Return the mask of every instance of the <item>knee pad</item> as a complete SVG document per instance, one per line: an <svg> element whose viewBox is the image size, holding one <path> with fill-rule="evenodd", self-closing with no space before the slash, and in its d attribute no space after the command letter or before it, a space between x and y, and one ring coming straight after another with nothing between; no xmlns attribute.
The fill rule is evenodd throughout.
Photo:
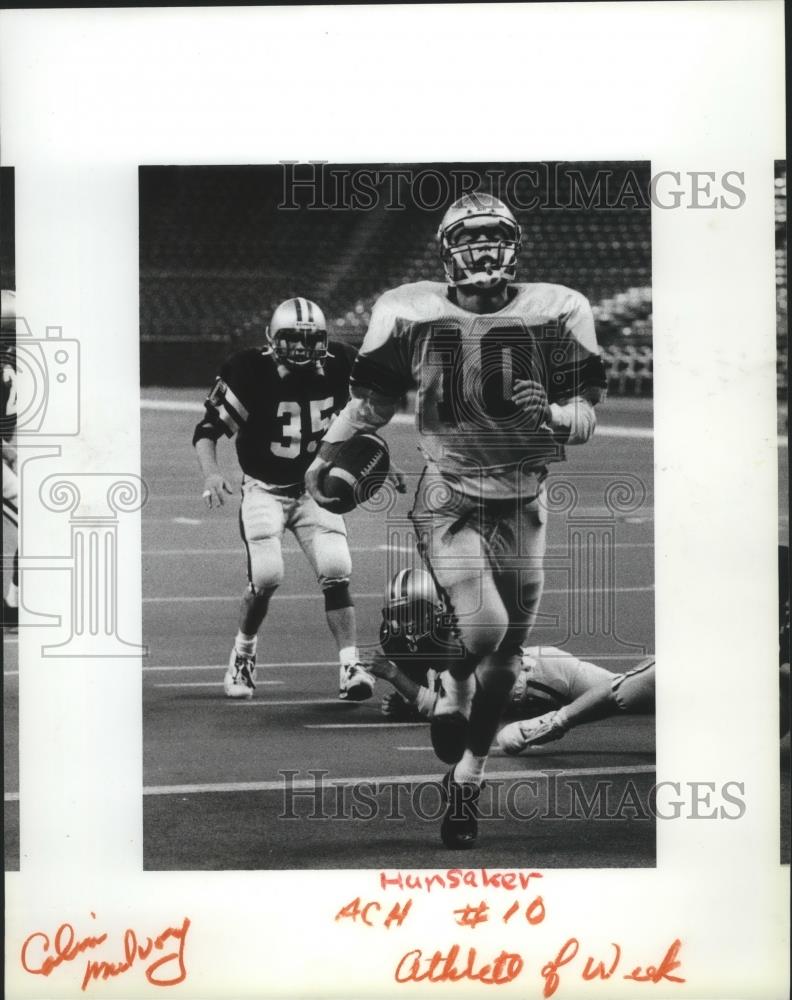
<svg viewBox="0 0 792 1000"><path fill-rule="evenodd" d="M323 592L326 611L333 611L353 606L353 601L350 593L348 580L338 580L334 581L327 581L323 588Z"/></svg>
<svg viewBox="0 0 792 1000"><path fill-rule="evenodd" d="M280 543L277 539L264 539L247 542L248 568L248 576L251 589L254 593L272 592L283 582L284 574L284 569Z"/></svg>
<svg viewBox="0 0 792 1000"><path fill-rule="evenodd" d="M352 571L351 560L346 539L343 535L327 535L323 539L321 545L317 545L315 554L316 560L315 569L320 586L324 592L338 584L348 583Z"/></svg>

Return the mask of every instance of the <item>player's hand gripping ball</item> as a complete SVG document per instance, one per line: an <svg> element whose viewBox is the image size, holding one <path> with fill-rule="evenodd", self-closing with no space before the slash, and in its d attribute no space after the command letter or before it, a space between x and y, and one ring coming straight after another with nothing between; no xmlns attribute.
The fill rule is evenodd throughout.
<svg viewBox="0 0 792 1000"><path fill-rule="evenodd" d="M540 382L530 379L517 379L514 384L514 390L511 401L526 415L529 425L533 429L537 429L541 424L550 420L551 413L545 388Z"/></svg>
<svg viewBox="0 0 792 1000"><path fill-rule="evenodd" d="M387 478L390 466L389 450L385 441L374 433L362 433L354 436L342 444L322 482L322 490L325 496L339 500L331 509L339 513L348 513L360 504L372 498L382 486Z"/></svg>

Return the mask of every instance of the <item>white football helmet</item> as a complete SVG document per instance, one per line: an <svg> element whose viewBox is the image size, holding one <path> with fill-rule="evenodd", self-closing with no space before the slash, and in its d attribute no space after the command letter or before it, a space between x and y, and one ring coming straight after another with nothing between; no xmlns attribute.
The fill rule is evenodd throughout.
<svg viewBox="0 0 792 1000"><path fill-rule="evenodd" d="M328 354L328 337L325 318L321 309L313 302L304 298L299 297L286 300L277 307L267 329L267 338L277 360L291 367L301 368L321 362Z"/></svg>
<svg viewBox="0 0 792 1000"><path fill-rule="evenodd" d="M494 290L503 284L515 280L517 259L521 244L521 230L511 210L496 197L483 191L464 195L448 208L439 227L437 236L447 280L450 285L472 291Z"/></svg>

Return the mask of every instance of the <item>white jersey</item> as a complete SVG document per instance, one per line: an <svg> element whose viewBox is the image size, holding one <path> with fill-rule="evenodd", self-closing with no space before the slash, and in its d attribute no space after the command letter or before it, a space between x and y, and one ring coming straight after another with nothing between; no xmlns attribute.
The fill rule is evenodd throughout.
<svg viewBox="0 0 792 1000"><path fill-rule="evenodd" d="M452 289L440 282L420 281L387 292L376 302L366 336L352 371L353 396L368 393L392 399L416 387L416 427L425 457L453 484L469 495L497 498L524 495L544 473L546 464L565 459L563 444L546 422L536 423L511 401L517 380L533 380L544 386L550 404L582 397L593 403L600 399L606 383L596 338L592 312L586 297L567 287L546 283L510 285L508 301L498 312L475 314L455 303Z"/></svg>
<svg viewBox="0 0 792 1000"><path fill-rule="evenodd" d="M591 662L580 659L557 647L544 646L540 647L527 647L523 649L522 670L512 691L511 700L536 700L538 707L544 706L544 712L570 703L596 685L615 678L612 672Z"/></svg>
<svg viewBox="0 0 792 1000"><path fill-rule="evenodd" d="M510 695L508 715L523 718L532 718L568 705L593 688L601 686L605 682L611 685L614 700L621 710L630 713L649 712L654 710L654 657L648 657L626 672L613 672L588 661L582 660L556 647L544 646L523 648L522 668Z"/></svg>
<svg viewBox="0 0 792 1000"><path fill-rule="evenodd" d="M544 646L540 647L523 647L521 669L512 688L504 714L505 718L528 719L540 716L568 705L589 691L606 683L611 686L614 701L621 710L628 713L645 713L654 711L655 661L653 656L647 657L625 673L615 672L579 658L557 647ZM429 669L426 683L429 691L434 690L437 672ZM422 714L431 717L431 700Z"/></svg>

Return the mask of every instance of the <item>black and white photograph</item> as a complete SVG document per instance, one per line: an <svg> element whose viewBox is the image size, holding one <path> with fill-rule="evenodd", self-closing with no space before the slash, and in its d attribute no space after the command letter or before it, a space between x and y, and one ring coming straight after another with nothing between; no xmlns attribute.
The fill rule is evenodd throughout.
<svg viewBox="0 0 792 1000"><path fill-rule="evenodd" d="M781 807L781 862L788 865L790 861L790 796L792 780L790 776L790 712L792 708L790 686L790 577L789 522L788 412L789 400L789 336L787 302L788 289L787 268L787 192L786 161L778 161L775 165L775 259L777 362L778 418L779 447L778 451L779 501L779 663L781 756L780 769Z"/></svg>
<svg viewBox="0 0 792 1000"><path fill-rule="evenodd" d="M73 997L285 998L513 995L531 999L785 996L789 973L788 356L783 11L780 0L629 3L18 9L0 10L0 257L3 312L5 995L21 1000Z"/></svg>
<svg viewBox="0 0 792 1000"><path fill-rule="evenodd" d="M18 726L18 610L19 600L18 549L19 499L16 442L16 296L14 240L14 173L11 167L1 167L0 172L0 277L2 304L0 347L2 363L2 431L3 541L3 603L2 607L3 653L4 839L4 861L6 870L17 870L19 865L18 810L17 802L19 733Z"/></svg>
<svg viewBox="0 0 792 1000"><path fill-rule="evenodd" d="M144 625L144 849L147 868L336 868L452 864L455 850L474 850L470 858L516 865L529 845L534 863L565 868L653 866L656 828L649 797L654 771L654 663L651 241L648 162L147 167L140 170L142 469L151 494L143 515Z"/></svg>

